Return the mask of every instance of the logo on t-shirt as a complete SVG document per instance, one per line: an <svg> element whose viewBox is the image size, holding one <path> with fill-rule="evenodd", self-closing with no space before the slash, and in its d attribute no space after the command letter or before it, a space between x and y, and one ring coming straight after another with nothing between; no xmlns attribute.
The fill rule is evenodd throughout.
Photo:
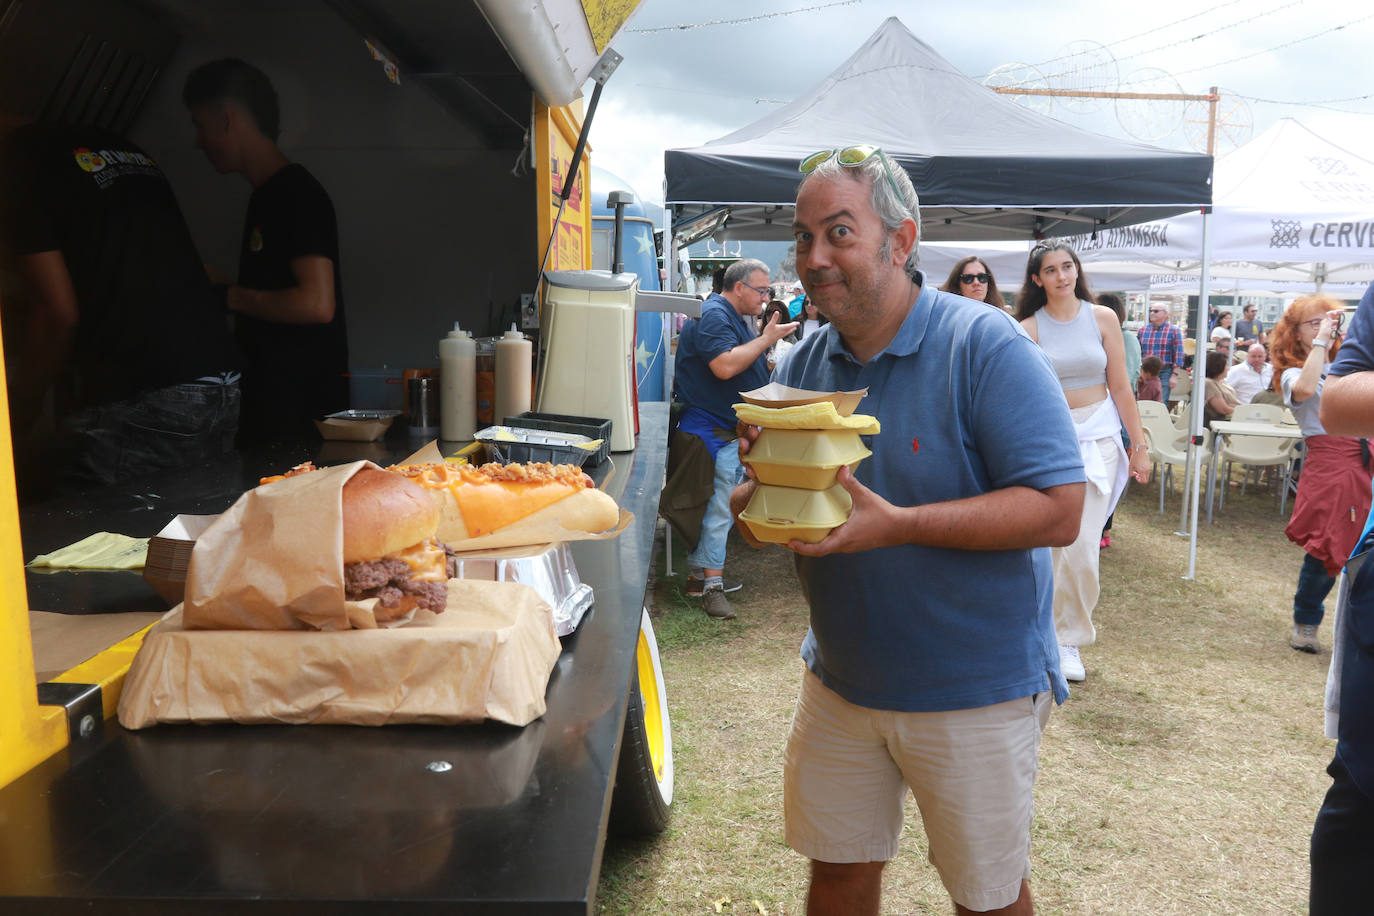
<svg viewBox="0 0 1374 916"><path fill-rule="evenodd" d="M139 152L104 149L96 151L82 146L73 150L74 159L79 168L91 175L97 187L102 188L123 176L136 175L161 179L162 174L158 168L156 162L146 155Z"/></svg>
<svg viewBox="0 0 1374 916"><path fill-rule="evenodd" d="M105 160L99 153L83 147L74 150L75 161L81 169L89 173L97 172L105 168L106 164Z"/></svg>
<svg viewBox="0 0 1374 916"><path fill-rule="evenodd" d="M261 252L264 246L261 228L256 226L251 230L248 247L250 251L254 253Z"/></svg>

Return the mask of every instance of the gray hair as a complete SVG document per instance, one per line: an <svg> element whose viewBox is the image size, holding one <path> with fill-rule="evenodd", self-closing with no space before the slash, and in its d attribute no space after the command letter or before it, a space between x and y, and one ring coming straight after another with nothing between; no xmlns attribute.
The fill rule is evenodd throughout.
<svg viewBox="0 0 1374 916"><path fill-rule="evenodd" d="M722 291L732 291L736 284L743 282L747 283L750 276L757 271L769 272L768 266L761 260L749 258L736 261L727 267L723 276Z"/></svg>
<svg viewBox="0 0 1374 916"><path fill-rule="evenodd" d="M884 163L885 151L874 154L857 166L844 166L835 155L804 176L798 190L813 178L835 179L843 176L853 180L867 180L871 187L871 206L889 235L881 251L885 257L891 250L891 235L907 218L916 221L917 239L904 265L905 272L914 281L919 265L919 246L921 225L918 196L905 169L889 157ZM887 179L889 173L903 198L899 200Z"/></svg>

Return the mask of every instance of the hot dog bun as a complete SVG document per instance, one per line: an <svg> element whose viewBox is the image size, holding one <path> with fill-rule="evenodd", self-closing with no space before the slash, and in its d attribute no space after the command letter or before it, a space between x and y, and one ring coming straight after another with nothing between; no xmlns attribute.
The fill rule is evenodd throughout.
<svg viewBox="0 0 1374 916"><path fill-rule="evenodd" d="M390 469L421 483L439 510L438 536L457 550L463 541L497 535L507 544L521 543L518 537L529 531L529 540L522 543L538 543L558 538L558 532L599 532L616 526L620 512L614 500L593 486L591 479L575 466L533 463L504 465L490 464L478 467L435 464L403 466Z"/></svg>

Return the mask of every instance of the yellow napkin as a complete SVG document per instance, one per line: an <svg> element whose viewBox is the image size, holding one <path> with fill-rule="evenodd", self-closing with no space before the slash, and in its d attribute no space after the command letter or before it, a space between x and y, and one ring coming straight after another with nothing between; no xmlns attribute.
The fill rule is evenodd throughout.
<svg viewBox="0 0 1374 916"><path fill-rule="evenodd" d="M148 538L136 538L114 533L100 532L54 552L37 556L27 565L36 567L99 569L141 569L145 563L148 542Z"/></svg>
<svg viewBox="0 0 1374 916"><path fill-rule="evenodd" d="M880 422L873 416L864 415L840 416L832 402L824 402L780 408L767 408L745 403L735 404L734 409L739 419L748 425L779 429L827 430L856 430L862 435L874 435L880 432Z"/></svg>

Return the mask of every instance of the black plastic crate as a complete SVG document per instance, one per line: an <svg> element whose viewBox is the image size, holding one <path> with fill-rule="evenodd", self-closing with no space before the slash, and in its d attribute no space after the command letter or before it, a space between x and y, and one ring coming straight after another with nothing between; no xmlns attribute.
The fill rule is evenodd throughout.
<svg viewBox="0 0 1374 916"><path fill-rule="evenodd" d="M592 439L602 439L602 444L585 463L595 466L600 464L609 458L612 421L607 419L534 412L526 412L517 416L505 418L505 426L543 430L573 434L584 435Z"/></svg>

